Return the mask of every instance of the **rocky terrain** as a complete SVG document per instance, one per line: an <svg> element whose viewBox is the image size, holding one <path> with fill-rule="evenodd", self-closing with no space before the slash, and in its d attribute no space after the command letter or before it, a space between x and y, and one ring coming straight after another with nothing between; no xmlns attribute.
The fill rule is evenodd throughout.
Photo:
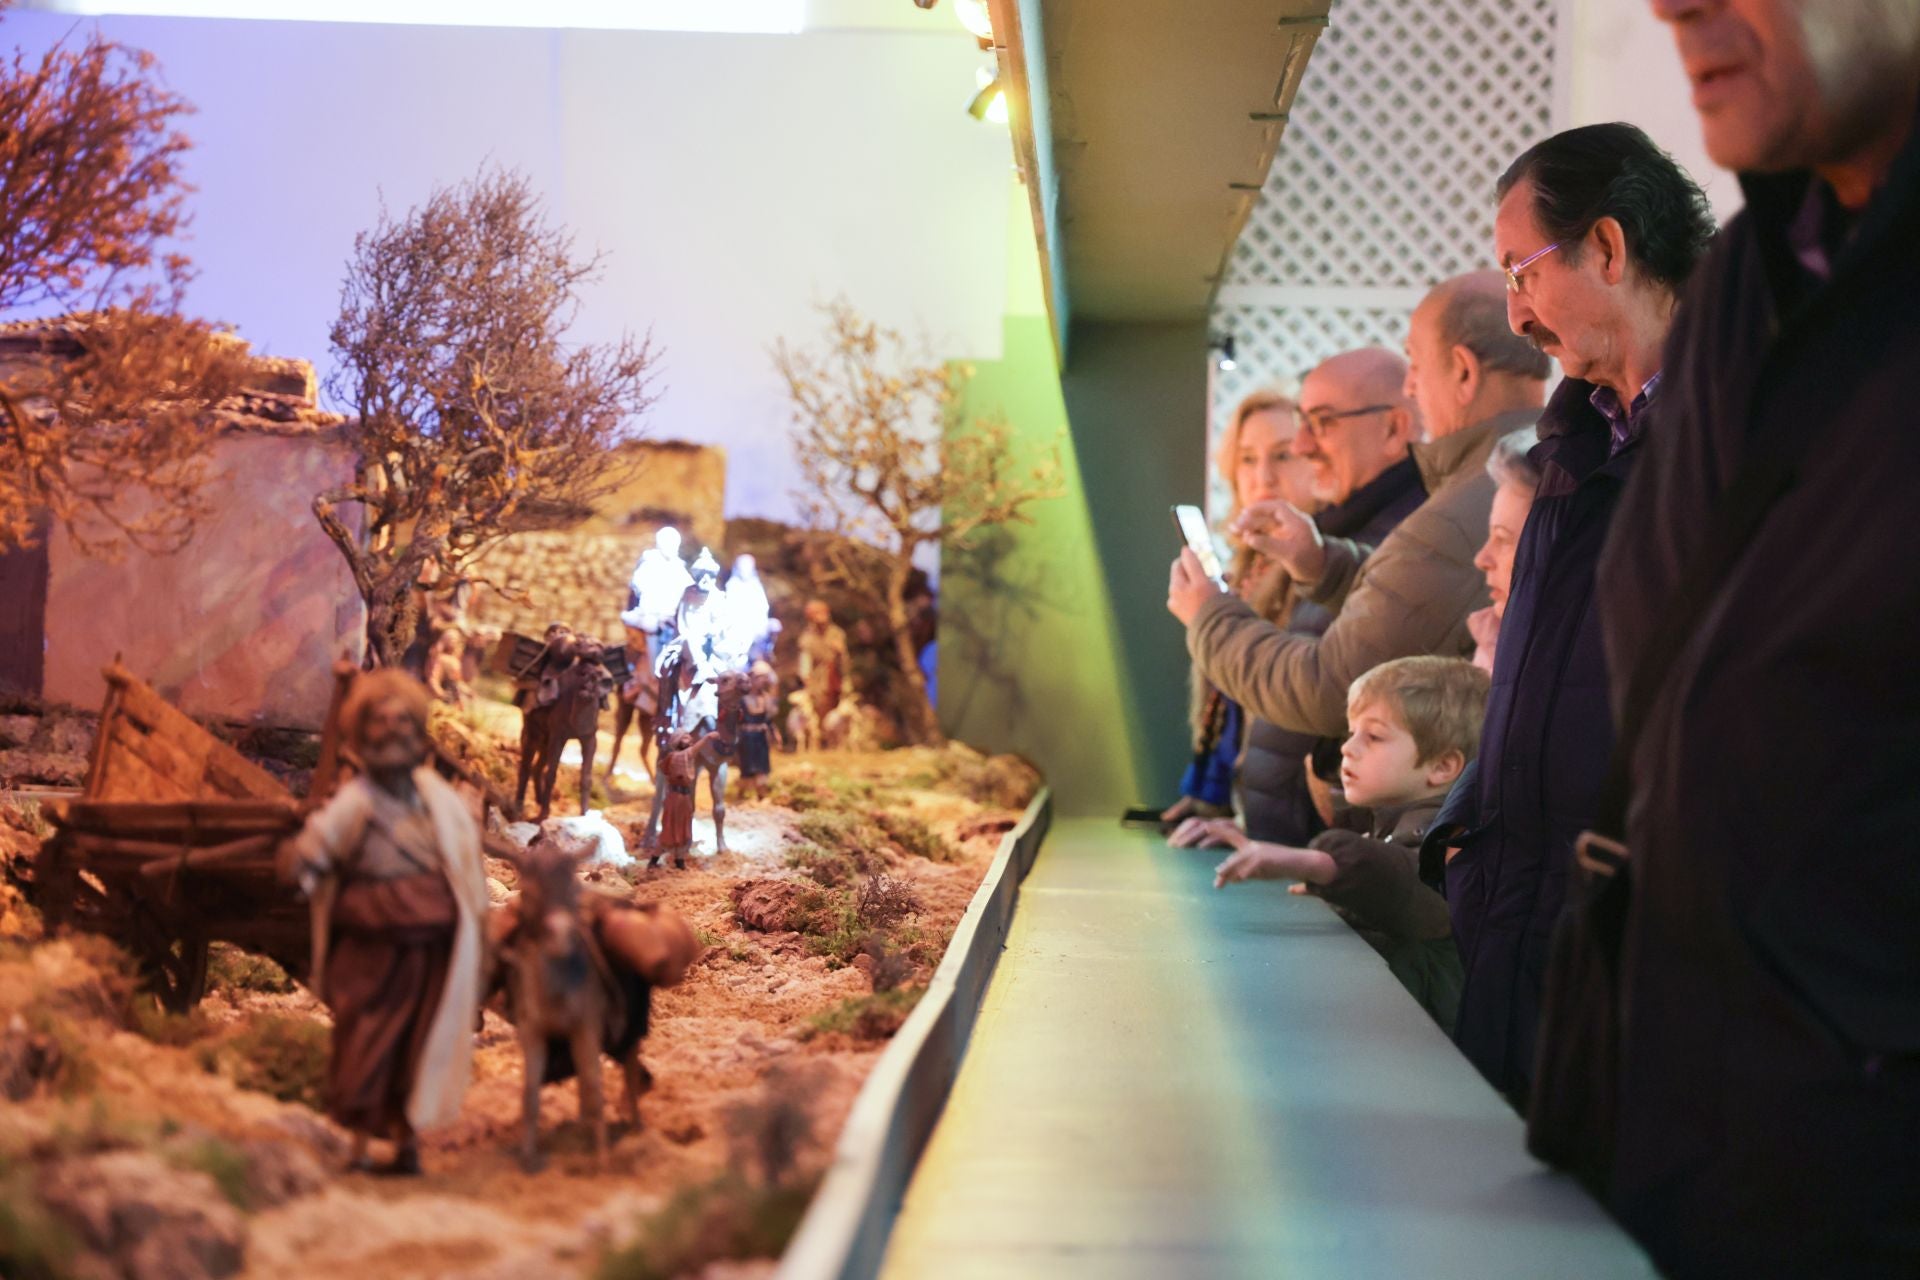
<svg viewBox="0 0 1920 1280"><path fill-rule="evenodd" d="M770 800L730 803L727 854L714 857L703 789L695 858L684 872L603 861L585 872L597 890L664 905L690 920L706 950L682 985L655 993L653 1029L641 1055L655 1077L636 1128L616 1123L609 1168L595 1171L571 1083L548 1087L542 1101L547 1169L525 1174L510 1149L519 1112L520 1064L510 1025L490 1010L477 1039L476 1075L459 1123L425 1143L426 1176L405 1181L344 1173L344 1137L315 1109L328 1029L326 1010L270 963L226 947L216 950L208 998L189 1015L166 1015L136 990L125 957L101 938L46 938L19 887L49 826L31 799L0 804L0 1185L0 1276L428 1277L766 1275L811 1194L861 1082L923 988L1001 838L1038 782L1027 766L955 746L864 755L777 756ZM0 727L0 754L17 786L85 751L73 732L21 719ZM604 815L618 831L645 818L648 784L621 772ZM490 865L501 892L514 881L510 864Z"/></svg>

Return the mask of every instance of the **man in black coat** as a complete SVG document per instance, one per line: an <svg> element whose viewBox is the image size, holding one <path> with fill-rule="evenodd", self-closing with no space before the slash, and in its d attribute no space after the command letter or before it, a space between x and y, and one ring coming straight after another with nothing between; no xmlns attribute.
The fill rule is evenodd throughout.
<svg viewBox="0 0 1920 1280"><path fill-rule="evenodd" d="M1661 409L1602 561L1599 595L1617 707L1746 460L1798 452L1791 479L1710 586L1690 636L1675 646L1632 756L1627 832L1632 882L1622 972L1623 1025L1611 1205L1670 1275L1920 1276L1920 549L1914 527L1920 451L1920 3L1908 0L1655 0L1656 14L1672 24L1713 160L1741 172L1747 201L1691 283L1666 359Z"/></svg>
<svg viewBox="0 0 1920 1280"><path fill-rule="evenodd" d="M1466 977L1454 1037L1493 1085L1518 1101L1529 1087L1550 936L1564 906L1575 837L1592 821L1613 735L1593 583L1600 548L1660 385L1660 352L1678 292L1713 234L1710 211L1696 183L1640 130L1622 123L1578 128L1541 141L1516 160L1500 181L1494 245L1507 274L1507 321L1560 363L1566 375L1539 421L1541 484L1517 548L1477 768L1440 816L1459 851L1445 864L1445 891Z"/></svg>

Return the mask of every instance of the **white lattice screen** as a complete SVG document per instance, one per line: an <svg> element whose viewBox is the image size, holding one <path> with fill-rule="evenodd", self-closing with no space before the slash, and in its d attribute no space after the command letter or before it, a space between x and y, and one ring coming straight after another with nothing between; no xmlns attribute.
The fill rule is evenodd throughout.
<svg viewBox="0 0 1920 1280"><path fill-rule="evenodd" d="M1276 160L1231 258L1213 309L1212 329L1235 337L1236 368L1214 373L1210 449L1234 404L1250 389L1275 382L1291 388L1305 371L1331 354L1367 344L1401 348L1410 312L1426 288L1444 278L1491 263L1492 188L1500 173L1526 146L1552 130L1556 115L1555 77L1563 0L1335 0L1293 105ZM1214 476L1208 503L1217 519L1231 500L1223 478Z"/></svg>

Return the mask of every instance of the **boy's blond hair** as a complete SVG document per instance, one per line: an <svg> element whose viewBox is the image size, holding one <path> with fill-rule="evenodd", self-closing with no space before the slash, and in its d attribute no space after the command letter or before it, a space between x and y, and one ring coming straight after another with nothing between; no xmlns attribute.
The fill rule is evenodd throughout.
<svg viewBox="0 0 1920 1280"><path fill-rule="evenodd" d="M1465 659L1416 655L1389 661L1370 669L1351 684L1348 697L1349 719L1364 704L1378 704L1390 709L1409 732L1417 748L1417 764L1429 764L1450 751L1458 751L1469 762L1477 753L1490 683L1488 674Z"/></svg>

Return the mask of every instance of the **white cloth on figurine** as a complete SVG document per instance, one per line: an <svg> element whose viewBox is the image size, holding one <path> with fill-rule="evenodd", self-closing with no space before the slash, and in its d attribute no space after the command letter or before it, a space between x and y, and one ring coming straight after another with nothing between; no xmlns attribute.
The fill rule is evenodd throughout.
<svg viewBox="0 0 1920 1280"><path fill-rule="evenodd" d="M621 613L623 624L649 632L657 630L663 621L674 614L686 589L694 583L691 573L677 555L671 555L656 546L643 551L632 577L631 586L638 600L634 608Z"/></svg>

